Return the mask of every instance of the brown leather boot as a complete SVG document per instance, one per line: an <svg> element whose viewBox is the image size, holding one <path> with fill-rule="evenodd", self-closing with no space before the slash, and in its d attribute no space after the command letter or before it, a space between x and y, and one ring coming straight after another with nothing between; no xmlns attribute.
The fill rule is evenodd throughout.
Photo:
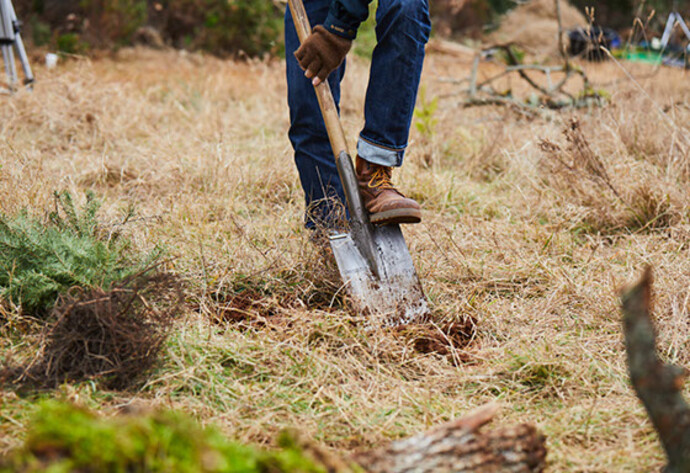
<svg viewBox="0 0 690 473"><path fill-rule="evenodd" d="M421 206L413 200L406 197L393 187L391 180L392 174L392 168L368 162L357 156L355 166L359 184L359 189L362 196L364 205L370 215L371 223L380 225L389 224L417 223L421 222Z"/></svg>

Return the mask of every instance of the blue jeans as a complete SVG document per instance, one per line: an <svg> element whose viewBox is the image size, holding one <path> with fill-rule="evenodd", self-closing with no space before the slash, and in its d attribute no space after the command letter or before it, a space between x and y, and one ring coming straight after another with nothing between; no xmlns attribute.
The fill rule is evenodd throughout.
<svg viewBox="0 0 690 473"><path fill-rule="evenodd" d="M379 0L376 16L376 30L377 44L373 53L369 81L365 103L365 124L357 143L357 154L367 161L386 166L401 166L409 134L425 53L424 48L431 31L428 0ZM295 160L305 194L307 208L305 220L308 228L318 225L331 226L334 222L334 208L345 199L325 127L311 81L305 77L293 53L300 45L288 7L286 13L285 38L287 70L288 98L290 121L289 137L295 152ZM312 26L323 23L328 13L330 0L303 0ZM345 63L328 78L337 105L340 99L340 82L345 75Z"/></svg>

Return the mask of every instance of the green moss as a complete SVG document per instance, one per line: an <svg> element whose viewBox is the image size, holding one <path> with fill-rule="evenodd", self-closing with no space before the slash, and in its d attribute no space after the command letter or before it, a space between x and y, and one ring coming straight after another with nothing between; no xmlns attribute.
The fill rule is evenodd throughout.
<svg viewBox="0 0 690 473"><path fill-rule="evenodd" d="M282 450L268 451L230 441L213 428L204 428L183 414L169 411L162 411L144 415L124 415L111 418L99 417L87 410L64 402L46 401L40 404L31 424L23 446L11 454L5 464L0 466L0 472L21 471L27 473L48 471L52 472L147 473L167 472L188 473L198 472L257 473L325 473L326 469L318 465L301 450L295 441L285 438L281 440Z"/></svg>

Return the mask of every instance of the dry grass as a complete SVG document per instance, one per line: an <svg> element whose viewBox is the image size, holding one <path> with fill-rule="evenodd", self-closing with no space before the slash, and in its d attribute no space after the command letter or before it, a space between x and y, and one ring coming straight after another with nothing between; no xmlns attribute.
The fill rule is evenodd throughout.
<svg viewBox="0 0 690 473"><path fill-rule="evenodd" d="M504 406L498 423L533 422L548 436L550 471L650 471L662 465L662 452L627 380L616 290L648 264L654 264L662 349L673 361L688 366L690 202L687 145L678 137L688 134L690 82L682 71L665 70L639 83L649 98L627 79L608 86L613 102L608 108L549 114L531 121L502 108L459 109L452 85L435 81L438 76L466 77L469 67L453 58L430 56L424 75L428 96L440 95L436 133L423 147L415 130L404 168L395 176L403 189L424 203L424 223L406 228L409 244L441 328L475 319L478 327L471 344L451 343L444 352L420 353L418 336L398 332L365 330L357 315L348 312L330 263L311 245L301 225L303 201L288 141L282 62L244 64L173 52L122 51L115 58L72 62L52 72L39 69L37 90L4 100L0 121L0 211L48 207L53 189L93 189L105 198L104 215L134 204L140 219L134 231L136 244L144 251L162 243L175 258L168 269L187 281L189 309L169 340L163 365L139 392L103 392L86 383L41 396L66 396L106 410L134 402L179 406L207 421L215 421L238 439L270 444L280 428L296 426L323 444L339 450L355 450L419 431L494 399ZM0 392L0 450L16 444L33 397L18 397L9 390ZM367 64L352 62L344 88L343 118L348 135L354 139L360 126ZM583 163L562 133L574 117L579 121L581 136L620 197L575 163ZM24 344L19 321L1 330L0 351L20 352ZM625 77L614 64L587 65L591 78L601 83ZM644 211L648 225L626 219L628 206ZM539 149L544 139L561 149L552 156ZM423 157L432 145L435 159L429 166ZM575 169L558 168L554 156Z"/></svg>
<svg viewBox="0 0 690 473"><path fill-rule="evenodd" d="M587 231L601 233L636 232L671 228L687 219L689 212L687 197L683 190L689 183L685 177L682 169L664 166L663 161L654 163L656 158L652 157L650 163L644 158L628 158L627 162L615 163L626 167L626 171L616 176L615 182L607 168L615 164L610 160L605 164L603 159L594 152L578 119L572 119L565 127L563 133L567 142L566 149L548 140L541 140L540 147L547 158L543 164L548 171L546 184L562 201L577 204L571 207L573 212L568 219L570 224ZM665 172L667 179L661 177L660 172Z"/></svg>

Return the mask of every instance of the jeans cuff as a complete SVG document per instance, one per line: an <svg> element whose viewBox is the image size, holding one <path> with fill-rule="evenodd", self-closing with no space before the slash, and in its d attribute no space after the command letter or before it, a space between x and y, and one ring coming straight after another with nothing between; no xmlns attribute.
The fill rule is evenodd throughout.
<svg viewBox="0 0 690 473"><path fill-rule="evenodd" d="M358 156L366 161L371 163L389 167L396 167L401 166L404 150L393 150L373 144L360 137L357 146L357 152Z"/></svg>

